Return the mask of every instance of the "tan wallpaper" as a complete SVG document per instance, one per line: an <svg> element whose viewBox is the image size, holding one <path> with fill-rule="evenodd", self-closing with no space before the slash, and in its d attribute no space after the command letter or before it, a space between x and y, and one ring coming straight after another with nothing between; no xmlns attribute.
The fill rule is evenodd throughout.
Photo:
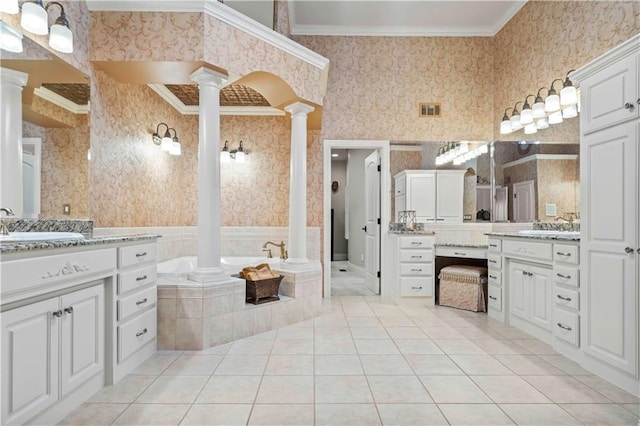
<svg viewBox="0 0 640 426"><path fill-rule="evenodd" d="M537 160L538 198L537 216L540 221L554 221L555 217L547 217L545 211L545 204L549 203L556 204L558 216L568 217L565 213L572 212L578 212L580 204L579 197L579 168L577 160Z"/></svg>
<svg viewBox="0 0 640 426"><path fill-rule="evenodd" d="M33 95L31 106L31 110L68 126L75 127L81 125L86 127L87 123L87 115L75 114L67 110L38 96Z"/></svg>
<svg viewBox="0 0 640 426"><path fill-rule="evenodd" d="M53 218L62 219L90 217L88 197L89 191L89 168L87 158L87 152L89 148L89 130L86 116L80 116L77 128L43 128L23 121L23 137L38 137L42 139L41 188L41 218ZM70 204L71 210L68 216L62 214L64 204Z"/></svg>
<svg viewBox="0 0 640 426"><path fill-rule="evenodd" d="M640 31L640 2L634 1L548 1L530 0L495 37L495 91L493 129L496 138L500 138L498 126L505 109L524 99L529 94L536 94L540 87L549 86L554 79L563 78L570 69L576 69L636 34ZM560 141L570 142L579 140L578 117L527 137L526 140ZM509 137L514 140L526 138L522 130ZM555 86L558 90L563 86L557 81Z"/></svg>
<svg viewBox="0 0 640 426"><path fill-rule="evenodd" d="M289 20L288 1L286 0L276 0L276 21L275 30L285 36L291 38Z"/></svg>

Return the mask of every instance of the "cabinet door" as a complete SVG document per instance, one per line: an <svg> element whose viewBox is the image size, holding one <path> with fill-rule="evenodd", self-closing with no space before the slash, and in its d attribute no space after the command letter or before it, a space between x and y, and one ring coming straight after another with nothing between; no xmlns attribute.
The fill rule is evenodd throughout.
<svg viewBox="0 0 640 426"><path fill-rule="evenodd" d="M97 285L65 295L60 297L63 314L61 321L61 388L62 396L67 394L97 373L103 370L104 358L104 285Z"/></svg>
<svg viewBox="0 0 640 426"><path fill-rule="evenodd" d="M415 210L419 222L435 221L436 213L436 202L435 179L435 173L430 174L407 175L407 210Z"/></svg>
<svg viewBox="0 0 640 426"><path fill-rule="evenodd" d="M490 186L486 186L477 186L476 193L477 194L476 201L476 211L485 210L491 212L491 198L490 196L491 190Z"/></svg>
<svg viewBox="0 0 640 426"><path fill-rule="evenodd" d="M553 305L551 296L552 288L552 269L533 266L526 267L527 277L527 284L530 290L531 310L530 320L535 324L547 330L551 330L552 324L552 309Z"/></svg>
<svg viewBox="0 0 640 426"><path fill-rule="evenodd" d="M511 261L508 270L508 284L510 296L510 314L529 321L529 300L526 275L525 270L528 266L515 261Z"/></svg>
<svg viewBox="0 0 640 426"><path fill-rule="evenodd" d="M396 222L398 222L398 212L401 211L407 210L406 205L406 195L395 196L395 206Z"/></svg>
<svg viewBox="0 0 640 426"><path fill-rule="evenodd" d="M52 313L58 311L59 298L54 298L4 312L0 316L2 324L2 424L22 424L58 400L58 334L60 318L54 317Z"/></svg>
<svg viewBox="0 0 640 426"><path fill-rule="evenodd" d="M582 102L581 123L581 132L588 133L618 123L638 117L640 106L635 103L638 98L638 84L637 55L633 55L608 67L604 70L584 80L581 84L581 98ZM631 103L630 108L624 106Z"/></svg>
<svg viewBox="0 0 640 426"><path fill-rule="evenodd" d="M639 125L634 122L629 122L583 136L581 143L581 213L582 217L580 251L581 266L580 285L582 293L584 316L581 338L584 350L588 355L630 374L637 374L638 362L637 346L638 332L637 314L638 310L638 255L634 252L638 247L638 185L638 139Z"/></svg>
<svg viewBox="0 0 640 426"><path fill-rule="evenodd" d="M448 222L463 223L463 204L464 182L464 173L458 173L456 170L456 173L446 173L438 172L437 177L437 187L436 191L437 197L437 209L436 220L442 222Z"/></svg>

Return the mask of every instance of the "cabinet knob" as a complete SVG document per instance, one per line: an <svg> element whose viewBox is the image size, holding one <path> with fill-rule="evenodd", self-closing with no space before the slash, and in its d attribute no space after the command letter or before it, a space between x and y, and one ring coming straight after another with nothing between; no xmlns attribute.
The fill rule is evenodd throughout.
<svg viewBox="0 0 640 426"><path fill-rule="evenodd" d="M628 110L632 110L634 108L634 104L631 102L627 102L626 104L625 102L624 108Z"/></svg>
<svg viewBox="0 0 640 426"><path fill-rule="evenodd" d="M52 312L52 315L57 318L60 318L61 317L63 313L62 310L59 310Z"/></svg>
<svg viewBox="0 0 640 426"><path fill-rule="evenodd" d="M627 246L624 250L626 251L624 252L628 254L633 253L634 250L632 249L634 248L628 247Z"/></svg>
<svg viewBox="0 0 640 426"><path fill-rule="evenodd" d="M64 312L68 314L72 314L73 312L73 308L74 307L70 306L66 308L65 307Z"/></svg>

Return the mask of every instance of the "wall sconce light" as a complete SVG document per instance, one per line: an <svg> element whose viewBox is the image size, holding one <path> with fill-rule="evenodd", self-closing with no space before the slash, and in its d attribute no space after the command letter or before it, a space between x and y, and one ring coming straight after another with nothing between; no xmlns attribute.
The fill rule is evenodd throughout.
<svg viewBox="0 0 640 426"><path fill-rule="evenodd" d="M547 98L545 100L545 111L552 113L560 109L560 98L553 86L557 81L562 82L562 79L555 79L551 84L549 89Z"/></svg>
<svg viewBox="0 0 640 426"><path fill-rule="evenodd" d="M521 113L520 120L521 124L526 125L532 123L534 119L533 112L529 103L528 104L528 99L529 97L533 97L535 95L528 95L525 99L523 107Z"/></svg>
<svg viewBox="0 0 640 426"><path fill-rule="evenodd" d="M0 21L0 48L7 51L17 53L23 52L23 45L22 43L23 35L11 27L3 21Z"/></svg>
<svg viewBox="0 0 640 426"><path fill-rule="evenodd" d="M577 96L577 91L575 87L572 83L568 76L570 73L576 71L572 69L572 70L568 71L563 84L563 87L560 92L560 106L569 106L577 104L578 101Z"/></svg>
<svg viewBox="0 0 640 426"><path fill-rule="evenodd" d="M73 34L70 28L64 9L63 5L55 1L51 2L44 6L42 0L33 0L23 3L22 8L21 25L23 29L32 33L40 35L45 35L50 33L49 42L49 46L53 49L63 53L73 53ZM6 13L13 14L19 13L18 0L3 0L0 10ZM48 26L48 9L53 5L60 7L60 14L51 27Z"/></svg>
<svg viewBox="0 0 640 426"><path fill-rule="evenodd" d="M536 97L535 102L532 108L533 114L534 119L539 119L545 117L545 103L543 99L540 95L540 91L545 90L549 91L550 90L545 87L543 87L538 90Z"/></svg>
<svg viewBox="0 0 640 426"><path fill-rule="evenodd" d="M157 125L156 132L152 134L152 139L154 144L160 146L162 151L167 152L171 155L175 155L177 156L181 155L181 146L179 140L177 136L177 132L174 128L170 128L167 124L162 122ZM161 126L165 126L165 131L162 135L162 137L159 129ZM173 138L171 135L171 131L173 131Z"/></svg>
<svg viewBox="0 0 640 426"><path fill-rule="evenodd" d="M522 128L523 127L520 120L520 113L517 108L518 103L523 103L522 101L518 101L514 106L512 115L510 119L511 123L512 131L516 131Z"/></svg>
<svg viewBox="0 0 640 426"><path fill-rule="evenodd" d="M505 111L502 120L500 124L500 134L508 134L512 132L511 123L511 122L507 114L507 110L512 109L514 109L510 107L509 107L505 109Z"/></svg>
<svg viewBox="0 0 640 426"><path fill-rule="evenodd" d="M239 148L230 150L228 140L225 140L225 143L220 155L220 159L221 163L230 163L232 159L239 163L244 163L246 160L246 156L249 152L244 149L243 145L243 141L239 141Z"/></svg>

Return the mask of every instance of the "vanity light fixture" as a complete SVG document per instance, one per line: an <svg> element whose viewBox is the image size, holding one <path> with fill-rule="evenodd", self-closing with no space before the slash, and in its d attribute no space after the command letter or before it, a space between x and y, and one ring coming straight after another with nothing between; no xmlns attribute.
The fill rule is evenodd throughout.
<svg viewBox="0 0 640 426"><path fill-rule="evenodd" d="M42 0L32 0L23 3L22 8L21 25L25 30L38 35L45 35L50 33L49 42L49 46L55 50L64 53L73 53L73 34L70 28L63 5L56 1L50 2L44 7ZM51 27L48 26L48 10L53 5L60 7L60 14Z"/></svg>
<svg viewBox="0 0 640 426"><path fill-rule="evenodd" d="M535 95L528 95L525 99L520 118L520 123L523 125L527 125L531 123L533 123L534 118L533 111L531 107L528 102L529 97L535 97Z"/></svg>
<svg viewBox="0 0 640 426"><path fill-rule="evenodd" d="M559 110L549 115L548 120L549 124L558 124L562 122L563 122L563 116L562 111Z"/></svg>
<svg viewBox="0 0 640 426"><path fill-rule="evenodd" d="M7 51L17 53L23 52L23 45L22 43L23 35L11 27L3 21L0 21L0 48Z"/></svg>
<svg viewBox="0 0 640 426"><path fill-rule="evenodd" d="M502 120L500 124L500 134L508 134L512 132L511 122L507 114L507 110L512 109L513 108L509 107L505 109L504 114Z"/></svg>
<svg viewBox="0 0 640 426"><path fill-rule="evenodd" d="M537 133L537 128L536 123L528 123L524 128L524 133L527 134L533 134Z"/></svg>
<svg viewBox="0 0 640 426"><path fill-rule="evenodd" d="M567 118L572 118L578 116L577 105L572 105L568 106L562 110L562 117L566 119Z"/></svg>
<svg viewBox="0 0 640 426"><path fill-rule="evenodd" d="M243 141L239 141L239 148L230 150L228 140L225 140L225 143L220 155L220 163L230 163L232 159L239 163L244 163L246 160L246 155L248 155L248 151L244 150Z"/></svg>
<svg viewBox="0 0 640 426"><path fill-rule="evenodd" d="M540 91L544 89L545 90L549 91L549 89L545 87L543 87L538 90L536 97L535 102L533 105L532 110L534 119L536 119L541 118L545 116L545 103L543 99L540 95Z"/></svg>
<svg viewBox="0 0 640 426"><path fill-rule="evenodd" d="M169 131L173 130L174 134L171 144L169 148L168 152L170 155L179 156L181 155L181 146L178 139L176 130L174 128L170 128Z"/></svg>
<svg viewBox="0 0 640 426"><path fill-rule="evenodd" d="M181 155L181 146L178 139L176 130L174 128L170 128L166 123L162 122L157 125L156 132L152 134L152 139L154 144L160 146L161 150L170 154L178 156ZM165 132L161 134L160 129L161 125L165 127ZM171 135L171 129L174 133L173 138Z"/></svg>
<svg viewBox="0 0 640 426"><path fill-rule="evenodd" d="M536 128L539 130L547 129L549 126L548 118L547 117L543 117L543 118L538 119L535 124L536 124Z"/></svg>
<svg viewBox="0 0 640 426"><path fill-rule="evenodd" d="M512 115L510 119L512 128L513 131L517 131L523 127L521 122L520 119L520 113L517 108L518 103L523 103L522 101L518 101L514 106Z"/></svg>
<svg viewBox="0 0 640 426"><path fill-rule="evenodd" d="M562 79L556 79L551 83L547 98L545 100L545 111L552 113L560 109L560 98L553 86L557 81L562 82Z"/></svg>
<svg viewBox="0 0 640 426"><path fill-rule="evenodd" d="M19 9L18 0L2 0L2 2L0 2L0 12L3 12L9 14L15 14L19 13Z"/></svg>
<svg viewBox="0 0 640 426"><path fill-rule="evenodd" d="M568 71L563 84L563 87L560 92L560 106L568 106L577 104L578 100L577 95L577 91L575 87L569 78L569 74L576 70L572 70Z"/></svg>

